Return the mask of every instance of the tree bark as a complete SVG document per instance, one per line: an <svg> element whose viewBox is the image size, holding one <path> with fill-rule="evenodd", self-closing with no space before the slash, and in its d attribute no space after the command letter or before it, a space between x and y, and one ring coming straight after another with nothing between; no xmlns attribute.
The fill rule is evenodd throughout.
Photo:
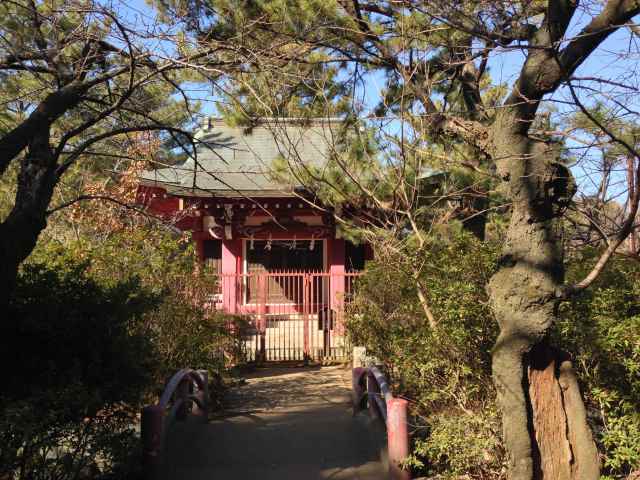
<svg viewBox="0 0 640 480"><path fill-rule="evenodd" d="M4 174L11 162L27 147L32 147L39 142L36 137L44 135L48 136L48 132L52 123L72 108L77 106L81 99L81 94L87 91L92 83L85 84L73 82L48 95L33 111L28 118L0 138L0 175Z"/></svg>
<svg viewBox="0 0 640 480"><path fill-rule="evenodd" d="M528 365L529 397L531 401L534 430L534 479L578 480L599 478L599 458L586 417L586 411L583 404L578 384L567 354L542 343L535 346L530 353Z"/></svg>
<svg viewBox="0 0 640 480"><path fill-rule="evenodd" d="M57 180L57 176L55 170L57 166L55 157L49 142L49 133L46 129L39 132L32 138L25 156L22 161L18 179L18 186L14 206L4 222L0 223L0 312L5 310L15 287L19 266L30 254L34 248L41 232L46 226L46 214Z"/></svg>
<svg viewBox="0 0 640 480"><path fill-rule="evenodd" d="M568 170L556 162L552 149L543 143L532 140L512 127L518 119L503 113L494 125L492 136L498 173L504 180L508 195L512 202L512 213L498 270L489 283L490 301L501 331L493 351L493 377L497 392L497 402L502 412L503 436L509 464L509 479L514 480L560 480L565 479L598 480L599 470L587 461L595 450L586 421L586 415L568 413L567 406L584 412L582 401L565 363L548 361L544 368L530 363L537 356L531 351L543 342L556 317L558 302L556 293L564 282L563 252L560 231L556 220L575 192L575 186ZM579 478L573 472L581 472Z"/></svg>

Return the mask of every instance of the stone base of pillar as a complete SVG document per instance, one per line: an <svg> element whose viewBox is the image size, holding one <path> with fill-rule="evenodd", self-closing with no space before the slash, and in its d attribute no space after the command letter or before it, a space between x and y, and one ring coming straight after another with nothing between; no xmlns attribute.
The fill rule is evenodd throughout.
<svg viewBox="0 0 640 480"><path fill-rule="evenodd" d="M352 368L366 367L366 347L360 346L354 346L352 356Z"/></svg>

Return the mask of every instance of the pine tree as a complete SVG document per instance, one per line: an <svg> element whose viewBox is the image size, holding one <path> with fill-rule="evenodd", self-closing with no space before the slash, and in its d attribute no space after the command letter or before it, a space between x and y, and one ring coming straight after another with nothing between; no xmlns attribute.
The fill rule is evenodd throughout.
<svg viewBox="0 0 640 480"><path fill-rule="evenodd" d="M502 413L504 442L508 453L510 479L598 479L598 457L569 360L546 343L560 302L589 286L616 248L608 248L589 276L574 285L565 285L561 221L577 189L557 136L546 129L544 101L554 96L562 86L570 87L574 104L579 102L575 92L577 82L599 92L603 86L623 83L600 71L601 78L574 79L575 72L614 32L620 32L640 11L636 1L615 0L583 7L574 1L495 2L311 0L294 1L164 0L160 3L167 18L180 19L193 42L218 47L233 45L227 55L244 59L223 97L233 106L222 110L229 117L248 124L263 116L361 116L363 103L360 96L376 82L384 84L375 116L396 119L402 126L395 155L401 154L399 166L411 165L405 148L423 149L445 157L446 162L492 180L510 208L500 268L489 283L491 306L501 332L493 351L493 376ZM492 81L489 75L493 57L521 49L523 59L513 81L505 84ZM368 185L360 189L371 202L384 201ZM605 125L596 125L612 142L624 145ZM327 185L347 189L340 178L329 177ZM375 171L369 159L359 171ZM479 203L470 209L482 211L488 204ZM638 156L637 150L626 148L630 155Z"/></svg>

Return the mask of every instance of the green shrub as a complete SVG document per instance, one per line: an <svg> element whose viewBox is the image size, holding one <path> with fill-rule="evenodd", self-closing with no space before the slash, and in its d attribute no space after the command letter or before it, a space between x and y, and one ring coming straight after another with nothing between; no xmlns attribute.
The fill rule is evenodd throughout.
<svg viewBox="0 0 640 480"><path fill-rule="evenodd" d="M394 391L413 400L412 411L417 427L414 433L416 440L411 464L418 473L435 474L467 473L480 476L501 470L502 453L497 437L498 423L495 412L493 388L490 375L490 351L497 334L497 327L489 311L485 285L496 266L497 246L482 243L461 231L447 239L435 238L423 249L400 254L391 250L378 249L376 253L390 251L388 255L377 255L376 260L368 264L364 276L359 280L347 323L352 343L367 346L367 351L381 361L390 375ZM425 264L419 276L438 327L434 330L430 327L417 295L416 283L412 276L412 266L419 260Z"/></svg>
<svg viewBox="0 0 640 480"><path fill-rule="evenodd" d="M136 444L135 416L153 380L154 348L144 330L143 315L160 302L158 296L144 290L135 278L102 286L87 274L87 262L73 262L67 259L63 268L39 264L26 264L22 270L9 316L0 326L0 363L5 381L0 401L0 473L35 479L82 478L127 459Z"/></svg>
<svg viewBox="0 0 640 480"><path fill-rule="evenodd" d="M5 398L0 405L1 414L0 419L0 474L13 478L24 478L42 480L59 479L100 478L108 473L119 478L135 478L139 473L139 460L140 442L135 426L137 420L132 409L116 404L91 415L86 410L86 406L96 406L95 399L83 384L75 383L65 388L51 389L22 398L9 401ZM87 413L87 417L82 417L81 413Z"/></svg>
<svg viewBox="0 0 640 480"><path fill-rule="evenodd" d="M603 472L607 478L621 478L640 468L640 262L623 257L613 259L592 287L581 295L561 307L560 319L555 330L556 341L571 353L581 382L596 440L603 456ZM594 251L584 251L580 260L572 262L568 274L569 280L574 281L584 277L598 254Z"/></svg>
<svg viewBox="0 0 640 480"><path fill-rule="evenodd" d="M184 367L208 370L214 376L221 375L228 365L239 361L241 354L240 332L246 326L243 318L221 313L209 314L200 307L185 301L183 297L167 291L167 295L159 306L145 315L144 319L154 346L156 347L160 362L157 369L160 381ZM237 336L232 332L238 332Z"/></svg>
<svg viewBox="0 0 640 480"><path fill-rule="evenodd" d="M499 478L501 473L500 458L503 454L499 439L499 419L496 411L492 409L479 416L476 411L463 414L454 410L448 416L445 411L439 415L431 415L426 420L426 434L419 436L415 442L414 451L409 465L433 473L439 473L454 476L460 476L472 473L481 473L481 478Z"/></svg>
<svg viewBox="0 0 640 480"><path fill-rule="evenodd" d="M447 239L432 239L422 252L416 249L403 252L381 249L360 280L355 300L350 308L348 326L353 343L366 346L369 352L381 360L391 377L395 391L412 399L416 439L410 464L417 473L445 476L468 475L472 478L501 478L503 453L499 440L499 426L490 374L490 353L498 330L487 304L485 285L496 266L498 247L487 243L482 244L464 234L453 234ZM588 410L588 416L602 457L603 479L620 479L640 468L640 262L623 257L615 257L593 286L581 295L561 305L551 341L571 354ZM424 263L421 276L438 328L431 330L419 302L411 267L419 261ZM583 279L597 257L597 251L585 250L568 262L567 282Z"/></svg>
<svg viewBox="0 0 640 480"><path fill-rule="evenodd" d="M6 381L0 394L0 477L67 480L82 478L135 478L139 468L138 412L143 404L153 401L169 376L184 367L208 369L213 379L225 368L225 352L235 353L237 342L226 326L236 320L227 316L207 314L201 307L203 297L213 287L194 271L193 252L179 240L153 231L146 234L114 235L100 243L70 242L63 246L50 242L42 244L21 271L9 318L0 323L0 372Z"/></svg>

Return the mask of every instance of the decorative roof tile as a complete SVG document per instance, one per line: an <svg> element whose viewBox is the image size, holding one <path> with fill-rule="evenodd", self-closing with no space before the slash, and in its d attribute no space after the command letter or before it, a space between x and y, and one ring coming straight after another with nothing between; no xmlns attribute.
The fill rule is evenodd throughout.
<svg viewBox="0 0 640 480"><path fill-rule="evenodd" d="M311 121L296 119L263 119L254 127L249 130L242 127L231 127L219 119L208 119L206 125L194 135L199 143L195 155L180 165L142 172L140 178L143 184L161 186L173 193L197 196L224 196L228 197L249 196L291 196L294 189L302 186L295 183L284 184L274 178L272 171L273 161L283 159L299 167L303 165L321 166L325 165L340 119L315 119Z"/></svg>

